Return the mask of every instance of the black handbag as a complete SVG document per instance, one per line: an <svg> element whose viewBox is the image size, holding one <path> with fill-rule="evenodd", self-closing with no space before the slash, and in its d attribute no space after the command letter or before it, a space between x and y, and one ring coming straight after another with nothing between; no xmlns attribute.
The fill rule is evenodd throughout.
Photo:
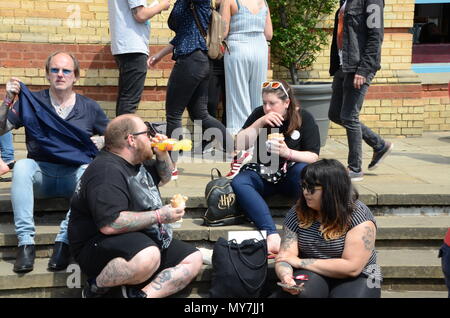
<svg viewBox="0 0 450 318"><path fill-rule="evenodd" d="M214 246L212 258L212 264L213 270L210 290L208 295L212 298L256 298L260 296L267 277L267 245L266 240L247 239L238 244L235 239L228 241L221 236Z"/></svg>
<svg viewBox="0 0 450 318"><path fill-rule="evenodd" d="M220 172L216 167L211 170L211 181L206 185L205 194L207 209L203 217L204 221L203 225L212 226L219 226L239 224L245 222L246 218L241 211L237 202L235 194L231 186L231 180L222 176ZM216 178L212 172L217 171L217 176Z"/></svg>

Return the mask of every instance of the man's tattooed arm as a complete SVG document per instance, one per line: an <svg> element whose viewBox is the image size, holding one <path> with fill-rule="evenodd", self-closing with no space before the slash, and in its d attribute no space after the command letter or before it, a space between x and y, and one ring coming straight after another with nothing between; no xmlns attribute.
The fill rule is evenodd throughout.
<svg viewBox="0 0 450 318"><path fill-rule="evenodd" d="M160 184L160 186L164 184L165 184L171 180L173 166L170 157L166 158L165 157L163 161L158 158L156 158L156 170L161 179L159 186Z"/></svg>
<svg viewBox="0 0 450 318"><path fill-rule="evenodd" d="M108 225L101 228L101 232L106 235L112 235L130 232L138 231L148 227L153 224L157 223L157 219L155 211L139 212L123 211L119 213L119 217Z"/></svg>

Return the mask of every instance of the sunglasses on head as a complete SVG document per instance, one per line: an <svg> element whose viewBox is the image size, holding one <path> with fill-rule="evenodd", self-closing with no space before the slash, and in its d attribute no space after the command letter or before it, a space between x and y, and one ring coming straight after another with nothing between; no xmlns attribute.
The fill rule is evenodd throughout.
<svg viewBox="0 0 450 318"><path fill-rule="evenodd" d="M273 89L277 89L281 87L281 88L287 97L288 96L290 95L287 92L287 91L281 82L275 81L266 81L262 83L262 87L263 89L269 87Z"/></svg>
<svg viewBox="0 0 450 318"><path fill-rule="evenodd" d="M72 73L74 71L67 69L51 68L50 67L50 72L56 74L58 74L61 70L64 75L68 75Z"/></svg>
<svg viewBox="0 0 450 318"><path fill-rule="evenodd" d="M139 132L134 133L130 133L129 135L136 136L143 134L147 134L147 137L150 138L155 137L156 133L157 133L156 131L150 123L146 121L145 123L147 127L147 130ZM128 136L124 138L127 139L128 137Z"/></svg>
<svg viewBox="0 0 450 318"><path fill-rule="evenodd" d="M315 190L321 190L322 188L322 186L318 184L309 184L305 182L302 182L301 185L302 190L305 191L306 191L312 195L317 191Z"/></svg>

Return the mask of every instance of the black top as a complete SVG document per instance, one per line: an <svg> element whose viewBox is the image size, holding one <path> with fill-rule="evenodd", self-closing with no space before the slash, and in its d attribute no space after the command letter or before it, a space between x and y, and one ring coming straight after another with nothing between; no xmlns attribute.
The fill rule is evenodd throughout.
<svg viewBox="0 0 450 318"><path fill-rule="evenodd" d="M160 179L155 167L156 160L147 161L143 164L133 165L129 163L121 157L108 151L101 151L84 173L72 198L68 232L72 253L77 256L84 244L95 236L101 233L99 229L115 221L122 211L131 211L135 212L155 210L163 206L157 185ZM169 242L160 232L158 226L155 225L144 231L162 247L167 247ZM171 229L164 224L169 235L171 238Z"/></svg>
<svg viewBox="0 0 450 318"><path fill-rule="evenodd" d="M267 150L266 143L267 137L270 133L279 132L284 134L286 145L291 149L301 151L310 151L319 155L320 151L320 136L318 127L312 115L306 110L302 109L301 112L302 123L299 131L295 132L290 136L285 136L289 125L289 121L285 120L281 127L272 128L268 126L266 134L264 129L259 134L255 142L254 146L253 160L260 164L268 165L267 158ZM250 126L257 120L265 115L262 105L253 111L244 124L242 129L246 129ZM280 161L280 166L284 164L285 158Z"/></svg>

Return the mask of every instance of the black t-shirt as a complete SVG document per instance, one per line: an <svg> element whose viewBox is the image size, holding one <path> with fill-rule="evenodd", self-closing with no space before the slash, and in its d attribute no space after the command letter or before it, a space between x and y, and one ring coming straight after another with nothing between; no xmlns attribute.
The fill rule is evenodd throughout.
<svg viewBox="0 0 450 318"><path fill-rule="evenodd" d="M112 223L122 211L130 211L134 212L156 210L162 206L161 196L157 186L160 180L155 167L155 160L148 161L143 164L132 165L119 156L107 151L101 151L84 173L71 201L71 212L68 231L70 244L73 254L77 256L84 244L100 233L100 228ZM144 231L160 245L165 247L168 243L158 230L159 226L155 225Z"/></svg>
<svg viewBox="0 0 450 318"><path fill-rule="evenodd" d="M288 136L286 134L289 124L287 120L283 121L282 126L273 128L269 127L267 129L267 135L264 131L260 132L254 145L254 152L252 161L261 164L268 165L266 141L269 134L276 132L283 133L285 137L285 144L291 149L301 151L308 151L313 152L319 155L320 151L320 136L318 127L312 115L307 111L302 109L300 114L302 119L302 123L299 130ZM265 115L262 105L253 111L244 124L242 129L246 129L250 126L257 120ZM280 160L280 166L284 164L285 160Z"/></svg>

